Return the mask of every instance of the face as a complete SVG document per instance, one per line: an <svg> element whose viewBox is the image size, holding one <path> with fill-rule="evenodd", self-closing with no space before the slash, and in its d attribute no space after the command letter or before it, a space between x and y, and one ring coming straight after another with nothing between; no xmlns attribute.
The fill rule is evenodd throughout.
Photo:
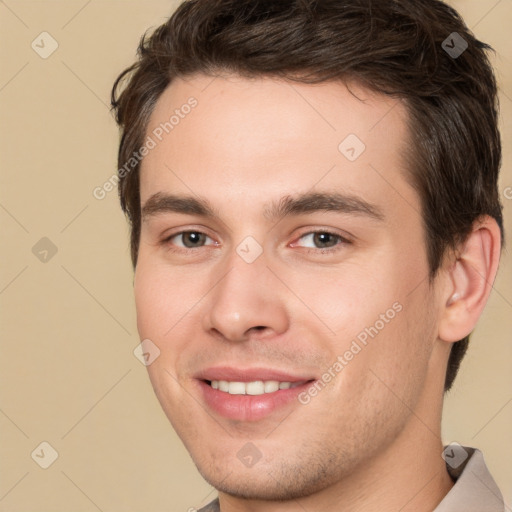
<svg viewBox="0 0 512 512"><path fill-rule="evenodd" d="M146 133L156 142L144 159L141 168L141 201L143 217L135 286L138 327L141 339L149 339L161 353L148 367L150 378L161 405L206 480L221 491L237 496L265 499L288 499L312 494L343 479L374 459L409 429L411 410L417 410L429 379L429 363L436 336L436 291L428 282L428 267L418 196L408 183L402 151L408 143L405 108L401 103L352 84L328 83L313 86L270 79L249 79L232 76L212 78L201 75L173 82L158 100Z"/></svg>

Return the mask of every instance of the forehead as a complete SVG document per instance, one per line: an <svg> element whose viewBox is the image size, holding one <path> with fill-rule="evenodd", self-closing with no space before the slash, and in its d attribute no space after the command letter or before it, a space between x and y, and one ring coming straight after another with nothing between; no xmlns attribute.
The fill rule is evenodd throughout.
<svg viewBox="0 0 512 512"><path fill-rule="evenodd" d="M214 201L223 202L228 197L248 200L264 193L268 196L277 195L284 190L290 192L303 192L317 185L326 188L341 188L350 193L365 191L370 195L382 195L383 189L408 187L401 172L405 170L401 152L408 140L405 106L401 101L375 93L354 83L346 84L331 82L311 85L270 78L249 79L231 75L213 77L198 75L184 79L176 79L161 95L150 118L145 135L154 141L154 148L144 157L141 168L141 203L157 192L169 191L208 196Z"/></svg>

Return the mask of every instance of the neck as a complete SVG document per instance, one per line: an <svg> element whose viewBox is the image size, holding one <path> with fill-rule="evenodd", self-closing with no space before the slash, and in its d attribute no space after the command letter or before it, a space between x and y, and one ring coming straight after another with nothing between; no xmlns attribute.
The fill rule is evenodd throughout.
<svg viewBox="0 0 512 512"><path fill-rule="evenodd" d="M342 481L311 496L287 502L272 502L256 500L243 500L220 493L221 512L288 512L300 510L330 512L392 512L432 512L450 490L453 484L441 455L443 449L441 440L428 431L412 443L398 439L369 464L365 463L347 478Z"/></svg>

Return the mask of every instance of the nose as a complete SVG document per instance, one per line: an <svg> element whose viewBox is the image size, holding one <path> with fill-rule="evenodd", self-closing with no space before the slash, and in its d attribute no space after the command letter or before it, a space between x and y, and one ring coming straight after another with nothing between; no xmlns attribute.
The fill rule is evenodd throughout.
<svg viewBox="0 0 512 512"><path fill-rule="evenodd" d="M208 295L208 300L204 303L203 328L209 333L228 341L235 342L244 341L252 338L267 339L285 332L289 325L289 317L286 306L285 290L280 282L267 267L264 254L251 263L245 261L235 252L223 269L223 275Z"/></svg>

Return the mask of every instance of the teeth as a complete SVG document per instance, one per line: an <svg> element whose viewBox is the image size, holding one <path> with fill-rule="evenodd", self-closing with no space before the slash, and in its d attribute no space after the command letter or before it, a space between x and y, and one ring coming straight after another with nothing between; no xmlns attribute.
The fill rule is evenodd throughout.
<svg viewBox="0 0 512 512"><path fill-rule="evenodd" d="M243 387L245 387L245 393L249 395L260 395L264 393L265 393L264 385L264 381L253 381L255 382L250 382L246 383Z"/></svg>
<svg viewBox="0 0 512 512"><path fill-rule="evenodd" d="M263 381L242 382L218 380L212 380L210 384L212 388L235 395L239 395L243 394L250 395L260 395L268 393L272 393L277 391L296 387L305 383L306 381L295 382Z"/></svg>
<svg viewBox="0 0 512 512"><path fill-rule="evenodd" d="M241 382L229 382L228 385L228 392L233 395L235 394L239 395L242 394L246 394L246 387L245 383Z"/></svg>
<svg viewBox="0 0 512 512"><path fill-rule="evenodd" d="M277 391L279 388L279 382L277 381L267 381L265 382L264 383L264 391L265 393L269 393Z"/></svg>

